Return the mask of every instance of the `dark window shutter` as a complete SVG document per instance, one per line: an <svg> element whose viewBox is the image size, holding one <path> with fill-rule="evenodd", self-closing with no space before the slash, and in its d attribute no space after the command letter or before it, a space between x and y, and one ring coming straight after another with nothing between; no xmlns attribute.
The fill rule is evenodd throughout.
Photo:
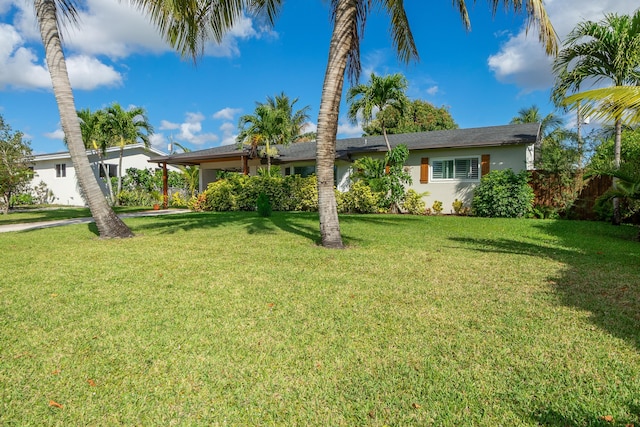
<svg viewBox="0 0 640 427"><path fill-rule="evenodd" d="M483 176L489 173L490 171L490 156L489 154L485 154L481 156L481 176Z"/></svg>
<svg viewBox="0 0 640 427"><path fill-rule="evenodd" d="M424 184L429 182L429 159L430 158L426 157L425 158L421 158L420 173L420 183Z"/></svg>

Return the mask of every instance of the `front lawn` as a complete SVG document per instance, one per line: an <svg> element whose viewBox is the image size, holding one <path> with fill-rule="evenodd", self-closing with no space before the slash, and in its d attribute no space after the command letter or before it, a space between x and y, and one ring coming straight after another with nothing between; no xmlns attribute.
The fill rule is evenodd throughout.
<svg viewBox="0 0 640 427"><path fill-rule="evenodd" d="M22 208L10 211L7 215L0 214L0 225L14 224L34 222L61 220L75 218L91 217L90 209L83 207L59 207L50 207ZM118 214L129 213L150 210L150 207L114 207L115 212Z"/></svg>
<svg viewBox="0 0 640 427"><path fill-rule="evenodd" d="M134 239L100 241L92 223L0 235L0 425L161 425L404 426L408 425L487 426L640 426L640 243L634 241L636 228L588 222L483 219L466 217L340 216L347 251L326 250L316 245L318 223L316 214L278 213L263 219L252 213L193 213L125 219L137 235Z"/></svg>

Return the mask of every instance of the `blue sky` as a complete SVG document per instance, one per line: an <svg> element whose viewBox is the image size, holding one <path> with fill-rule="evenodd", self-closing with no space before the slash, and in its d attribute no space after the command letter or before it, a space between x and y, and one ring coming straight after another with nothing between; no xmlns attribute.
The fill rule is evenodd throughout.
<svg viewBox="0 0 640 427"><path fill-rule="evenodd" d="M245 17L220 45L209 44L203 57L195 65L188 59L181 59L162 39L141 13L116 0L85 0L79 27L65 30L65 51L77 108L100 109L116 101L126 108L133 105L145 108L154 130L153 146L165 151L170 138L194 150L233 143L240 115L254 112L255 103L282 92L299 99L297 106L310 106L309 130L315 129L332 26L326 2L321 0L287 0L274 28L267 28L256 19ZM387 16L375 13L369 17L361 50L363 72L360 82L366 82L370 73L383 74L402 72L409 81L408 97L447 107L461 128L507 124L521 108L537 104L544 114L552 111L549 90L553 82L549 58L545 57L534 29L525 35L524 17L502 9L493 18L486 2L469 2L472 30L467 33L450 1L408 0L405 5L421 58L419 62L406 65L398 63L390 41ZM0 113L12 128L24 132L36 154L64 151L59 118L31 4L28 0L0 0ZM638 6L635 0L547 0L544 4L561 39L582 19L601 20L604 13L632 13ZM362 127L346 121L346 107L343 101L338 137L360 136Z"/></svg>

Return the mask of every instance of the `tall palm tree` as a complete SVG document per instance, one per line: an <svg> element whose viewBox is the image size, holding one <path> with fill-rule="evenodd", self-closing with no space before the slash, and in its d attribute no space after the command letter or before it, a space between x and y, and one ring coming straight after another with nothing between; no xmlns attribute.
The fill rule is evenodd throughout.
<svg viewBox="0 0 640 427"><path fill-rule="evenodd" d="M608 14L599 22L587 21L581 22L571 31L554 63L554 71L557 77L552 95L557 103L561 105L568 92L579 92L584 82L607 83L611 86L640 85L640 8L632 16L612 14ZM620 163L622 116L614 117L616 130L614 152L614 166L619 169ZM620 224L620 213L618 200L614 198L614 209L613 224Z"/></svg>
<svg viewBox="0 0 640 427"><path fill-rule="evenodd" d="M80 127L85 148L93 151L98 156L98 167L102 169L103 173L106 178L106 182L111 201L114 201L113 187L109 175L109 171L104 161L104 157L107 149L107 140L104 135L101 128L105 120L105 114L104 110L98 110L94 112L87 108L78 111L77 113L80 120Z"/></svg>
<svg viewBox="0 0 640 427"><path fill-rule="evenodd" d="M59 31L59 18L66 22L75 22L78 13L72 0L34 0L35 11L42 40L44 45L47 64L52 81L53 89L60 114L61 122L80 189L88 205L97 227L101 238L121 238L133 236L132 232L118 217L107 203L89 163L83 141L71 86L69 79ZM58 7L60 14L58 17Z"/></svg>
<svg viewBox="0 0 640 427"><path fill-rule="evenodd" d="M102 128L109 146L119 147L119 162L117 174L117 197L122 189L122 163L125 146L135 144L140 142L144 143L145 147L149 147L150 143L149 137L153 132L153 128L149 122L145 110L140 107L132 107L125 111L118 103L114 103L105 109L105 119ZM118 197L115 198L117 203Z"/></svg>
<svg viewBox="0 0 640 427"><path fill-rule="evenodd" d="M374 110L381 112L388 108L397 110L401 115L404 114L408 100L405 94L408 84L406 78L401 74L396 74L384 76L377 76L373 73L371 73L369 84L358 84L350 88L347 93L347 101L349 104L348 116L353 124L357 124L359 115L361 115L364 125L368 124L373 120ZM384 117L381 113L379 116L382 131L387 147L388 151L392 151L388 139Z"/></svg>
<svg viewBox="0 0 640 427"><path fill-rule="evenodd" d="M334 188L335 146L338 126L339 110L346 70L354 82L360 74L359 47L368 14L372 8L380 8L390 15L392 39L400 60L406 63L419 58L402 0L331 0L331 10L333 26L317 124L316 170L318 186L320 229L323 246L331 248L343 248L340 232ZM132 0L146 11L169 41L183 56L189 55L195 60L204 50L204 43L209 37L220 43L224 36L241 17L244 11L266 16L269 23L273 24L284 0L245 0L206 2L147 0ZM539 40L545 45L547 53L557 53L557 40L555 32L549 20L542 0L488 0L494 14L500 5L510 6L517 12L525 11L528 18L528 27L534 25L538 27ZM461 15L464 25L469 29L470 23L465 0L452 0Z"/></svg>

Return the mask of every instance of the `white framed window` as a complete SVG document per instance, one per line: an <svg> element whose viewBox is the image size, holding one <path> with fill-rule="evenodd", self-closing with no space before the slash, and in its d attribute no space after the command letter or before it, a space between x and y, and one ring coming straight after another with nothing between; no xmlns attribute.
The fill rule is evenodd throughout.
<svg viewBox="0 0 640 427"><path fill-rule="evenodd" d="M480 181L480 160L478 156L473 157L447 158L436 158L431 161L431 179L434 181L451 181L455 180L460 181Z"/></svg>
<svg viewBox="0 0 640 427"><path fill-rule="evenodd" d="M108 169L108 175L110 178L113 177L117 177L117 169L118 165L107 164L103 165ZM100 178L105 178L105 173L104 169L105 169L101 164L99 167L99 174Z"/></svg>
<svg viewBox="0 0 640 427"><path fill-rule="evenodd" d="M62 163L64 164L57 164L55 165L56 175L57 178L61 178L66 177L66 164Z"/></svg>

